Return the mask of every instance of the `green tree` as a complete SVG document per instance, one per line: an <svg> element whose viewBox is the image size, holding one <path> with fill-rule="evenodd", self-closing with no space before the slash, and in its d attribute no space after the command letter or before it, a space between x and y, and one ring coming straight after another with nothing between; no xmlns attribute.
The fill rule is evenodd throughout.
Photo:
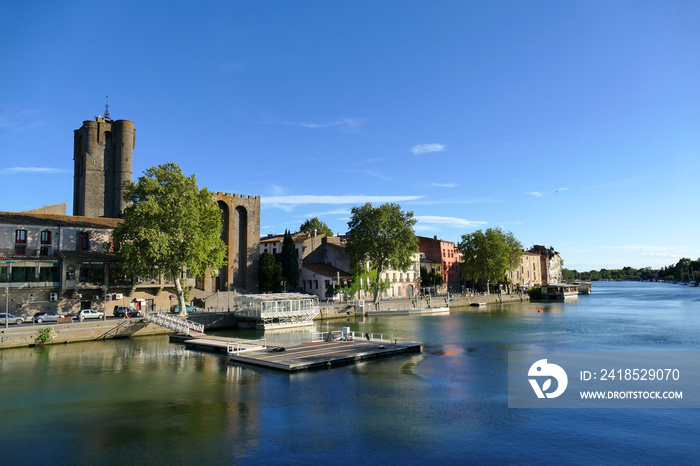
<svg viewBox="0 0 700 466"><path fill-rule="evenodd" d="M487 290L491 283L496 283L505 280L506 272L513 269L519 262L522 251L522 244L509 232L505 233L499 228L489 228L485 233L481 230L462 236L462 240L458 246L463 255L462 274L466 279L481 280L487 282Z"/></svg>
<svg viewBox="0 0 700 466"><path fill-rule="evenodd" d="M259 277L259 288L260 292L277 292L281 291L281 284L283 277L282 265L278 262L272 253L268 252L264 252L261 256L260 260Z"/></svg>
<svg viewBox="0 0 700 466"><path fill-rule="evenodd" d="M320 234L322 233L329 237L333 237L333 232L330 228L325 222L321 221L316 217L306 220L299 228L300 233L316 233Z"/></svg>
<svg viewBox="0 0 700 466"><path fill-rule="evenodd" d="M285 230L281 252L279 256L279 259L282 266L283 273L283 277L291 288L297 288L299 279L299 265L297 252L291 233L287 230Z"/></svg>
<svg viewBox="0 0 700 466"><path fill-rule="evenodd" d="M440 287L443 283L442 275L438 272L434 270L428 272L426 267L420 267L420 274L422 287Z"/></svg>
<svg viewBox="0 0 700 466"><path fill-rule="evenodd" d="M346 248L354 274L362 274L368 268L376 273L376 278L374 285L375 303L379 302L380 297L382 273L387 269L406 270L413 264L413 254L418 248L416 238L412 228L416 221L413 217L413 212L403 212L398 204L387 203L375 208L370 202L361 207L353 207L349 224L350 241Z"/></svg>
<svg viewBox="0 0 700 466"><path fill-rule="evenodd" d="M181 316L186 315L185 292L181 280L186 271L197 277L202 276L208 268L213 274L225 264L226 244L221 240L222 222L221 215L212 193L205 188L199 189L194 175L186 177L177 164L168 163L147 169L136 183L126 182L124 199L132 204L125 211L124 222L115 229L113 234L117 255L125 271L136 276L145 276L156 271L163 275L173 277Z"/></svg>

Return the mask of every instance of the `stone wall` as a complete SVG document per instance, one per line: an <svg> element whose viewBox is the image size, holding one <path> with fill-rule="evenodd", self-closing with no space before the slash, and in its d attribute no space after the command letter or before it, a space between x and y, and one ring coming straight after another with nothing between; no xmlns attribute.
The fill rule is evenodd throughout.
<svg viewBox="0 0 700 466"><path fill-rule="evenodd" d="M97 341L105 339L121 338L172 333L171 331L147 322L143 319L134 318L132 319L90 322L90 324L78 323L60 323L52 325L28 325L12 326L7 329L0 328L0 348L7 348L37 345L41 329L50 329L51 340L46 344L55 344L85 341Z"/></svg>

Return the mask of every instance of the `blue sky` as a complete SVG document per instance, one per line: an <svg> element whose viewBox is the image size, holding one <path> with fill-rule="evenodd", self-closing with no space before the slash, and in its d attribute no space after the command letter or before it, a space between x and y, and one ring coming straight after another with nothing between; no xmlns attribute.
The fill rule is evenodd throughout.
<svg viewBox="0 0 700 466"><path fill-rule="evenodd" d="M0 210L19 211L65 201L71 213L73 131L103 111L108 94L111 117L135 122L134 178L153 165L174 161L210 190L262 196L261 235L297 229L305 219L317 216L337 232L345 232L351 207L369 202L396 202L417 216L416 234L458 242L462 235L493 226L511 231L527 247L540 243L560 251L566 267L580 270L670 265L682 257L700 258L697 194L700 163L700 2L692 1L289 1L203 1L195 2L9 2L0 14L0 184Z"/></svg>

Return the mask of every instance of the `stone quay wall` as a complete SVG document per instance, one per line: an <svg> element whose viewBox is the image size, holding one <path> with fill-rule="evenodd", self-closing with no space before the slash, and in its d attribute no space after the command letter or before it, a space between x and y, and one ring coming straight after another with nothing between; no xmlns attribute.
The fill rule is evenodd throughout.
<svg viewBox="0 0 700 466"><path fill-rule="evenodd" d="M444 307L448 306L452 308L469 306L473 303L479 303L494 304L504 302L515 302L530 301L528 294L502 294L504 295L490 294L492 295L450 296L449 303L446 295L433 297L430 302L430 307ZM362 309L358 305L356 301L351 301L347 303L321 303L321 313L315 320L335 319L346 318L351 315L363 315ZM364 311L376 310L389 311L423 308L428 308L428 302L424 299L387 299L381 301L378 309L371 300L365 300L364 307Z"/></svg>
<svg viewBox="0 0 700 466"><path fill-rule="evenodd" d="M155 335L171 333L171 331L146 321L140 318L130 318L132 319L99 321L84 323L59 323L51 325L29 325L11 326L6 329L0 327L0 349L18 347L34 346L40 344L60 344L84 341L97 341L107 339ZM43 343L38 342L40 333L43 329L50 329L50 341Z"/></svg>

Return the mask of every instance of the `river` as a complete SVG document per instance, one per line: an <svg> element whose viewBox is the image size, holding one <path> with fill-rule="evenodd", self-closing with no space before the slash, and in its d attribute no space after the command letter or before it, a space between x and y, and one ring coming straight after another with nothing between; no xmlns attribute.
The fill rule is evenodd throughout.
<svg viewBox="0 0 700 466"><path fill-rule="evenodd" d="M353 464L591 464L697 464L700 457L700 409L508 409L507 351L700 350L700 288L658 283L593 282L593 294L565 303L528 302L453 309L449 315L359 318L318 324L316 330L338 329L345 324L355 331L391 334L396 338L424 342L423 354L404 355L326 370L291 374L230 364L224 356L189 351L161 336L0 351L0 451L3 464L217 464ZM220 332L231 336L265 338L274 343L293 344L310 339L311 330L257 332L252 330Z"/></svg>

